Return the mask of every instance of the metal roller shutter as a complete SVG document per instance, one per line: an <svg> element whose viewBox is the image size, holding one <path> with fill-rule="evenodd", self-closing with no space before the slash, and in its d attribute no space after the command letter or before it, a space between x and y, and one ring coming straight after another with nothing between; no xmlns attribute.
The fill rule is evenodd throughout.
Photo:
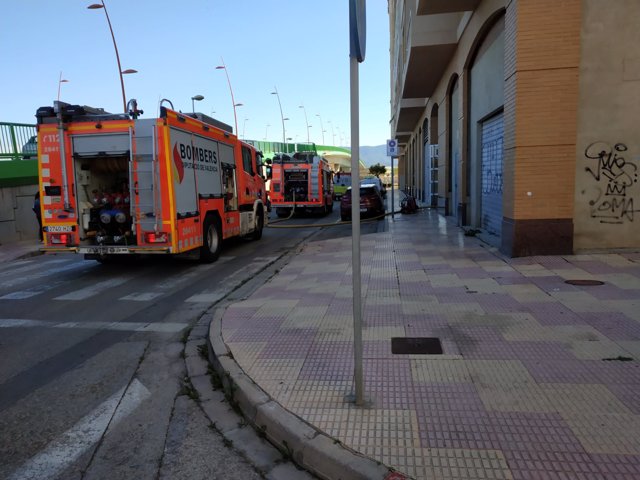
<svg viewBox="0 0 640 480"><path fill-rule="evenodd" d="M482 178L481 215L482 213L481 227L489 233L501 236L503 184L503 141L504 131L502 114L499 114L482 123L481 152Z"/></svg>

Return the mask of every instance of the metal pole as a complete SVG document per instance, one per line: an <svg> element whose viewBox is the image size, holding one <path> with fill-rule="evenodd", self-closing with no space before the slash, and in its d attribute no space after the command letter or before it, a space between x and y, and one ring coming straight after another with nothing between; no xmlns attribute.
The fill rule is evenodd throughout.
<svg viewBox="0 0 640 480"><path fill-rule="evenodd" d="M62 71L60 71L60 75L59 79L58 90L57 100L60 101L61 85L63 83L65 83L69 81L67 80L62 78Z"/></svg>
<svg viewBox="0 0 640 480"><path fill-rule="evenodd" d="M273 94L275 94L277 98L281 115L282 126L283 138L283 148L285 148L284 146L286 143L285 126L283 113L280 99L279 94L277 90L277 87L274 86L274 90Z"/></svg>
<svg viewBox="0 0 640 480"><path fill-rule="evenodd" d="M56 105L58 109L57 113L58 119L58 135L62 174L62 189L64 206L64 210L67 212L73 211L69 201L69 187L67 179L67 162L65 146L65 139L64 134L65 130L64 126L62 110L60 104Z"/></svg>
<svg viewBox="0 0 640 480"><path fill-rule="evenodd" d="M391 194L392 192L391 199L391 212L392 220L394 220L395 213L394 200L395 195L394 182L394 174L393 161L394 157L392 156L390 157L391 161Z"/></svg>
<svg viewBox="0 0 640 480"><path fill-rule="evenodd" d="M123 76L120 59L116 42L114 34L110 20L104 0L101 0L102 5L105 12L106 17L112 38L115 52L116 56L121 86L123 103L123 110L125 114L127 111L125 90Z"/></svg>
<svg viewBox="0 0 640 480"><path fill-rule="evenodd" d="M310 143L309 126L307 117L306 110L303 104L298 107L301 108L302 108L304 113L305 118L305 122L307 131L307 143Z"/></svg>
<svg viewBox="0 0 640 480"><path fill-rule="evenodd" d="M355 400L356 406L364 406L363 354L362 333L361 267L360 246L360 201L359 178L359 101L358 62L355 57L350 57L351 121L351 137L352 201L352 276L354 332L354 362Z"/></svg>
<svg viewBox="0 0 640 480"><path fill-rule="evenodd" d="M237 120L236 105L231 84L230 79L227 68L222 57L221 56L222 68L220 69L223 69L225 73L228 83L229 88L232 101L234 115L235 129L234 133L235 131L236 136L238 136L238 125Z"/></svg>
<svg viewBox="0 0 640 480"><path fill-rule="evenodd" d="M325 144L324 135L324 131L322 119L320 114L316 114L316 116L320 119L321 129L322 138L322 142L323 146Z"/></svg>

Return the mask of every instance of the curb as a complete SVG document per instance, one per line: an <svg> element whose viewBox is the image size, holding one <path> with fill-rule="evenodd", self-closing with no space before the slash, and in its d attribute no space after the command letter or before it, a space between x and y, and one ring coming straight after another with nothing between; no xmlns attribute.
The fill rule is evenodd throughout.
<svg viewBox="0 0 640 480"><path fill-rule="evenodd" d="M239 408L247 421L285 456L302 468L323 479L332 480L403 479L407 477L385 465L362 455L350 449L286 409L261 389L242 369L233 358L222 337L222 320L226 307L215 308L209 328L208 343L208 354L210 362L222 381L223 387L230 402Z"/></svg>

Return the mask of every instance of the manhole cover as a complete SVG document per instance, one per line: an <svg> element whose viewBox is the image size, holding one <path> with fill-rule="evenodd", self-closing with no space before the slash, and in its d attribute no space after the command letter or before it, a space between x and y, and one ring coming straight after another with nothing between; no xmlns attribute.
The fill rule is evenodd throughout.
<svg viewBox="0 0 640 480"><path fill-rule="evenodd" d="M572 280L566 280L565 283L568 284L576 286L597 286L604 285L603 281L596 280L582 279L576 279Z"/></svg>
<svg viewBox="0 0 640 480"><path fill-rule="evenodd" d="M441 343L439 338L431 337L392 337L391 341L392 353L395 354L421 354L438 355L443 353Z"/></svg>

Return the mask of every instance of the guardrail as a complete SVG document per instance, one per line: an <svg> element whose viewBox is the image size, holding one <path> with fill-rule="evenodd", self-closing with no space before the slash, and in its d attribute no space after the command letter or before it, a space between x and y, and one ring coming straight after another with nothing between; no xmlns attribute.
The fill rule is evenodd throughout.
<svg viewBox="0 0 640 480"><path fill-rule="evenodd" d="M0 122L0 161L8 161L12 160L16 161L33 159L37 159L37 136L36 125L32 124L27 124Z"/></svg>

